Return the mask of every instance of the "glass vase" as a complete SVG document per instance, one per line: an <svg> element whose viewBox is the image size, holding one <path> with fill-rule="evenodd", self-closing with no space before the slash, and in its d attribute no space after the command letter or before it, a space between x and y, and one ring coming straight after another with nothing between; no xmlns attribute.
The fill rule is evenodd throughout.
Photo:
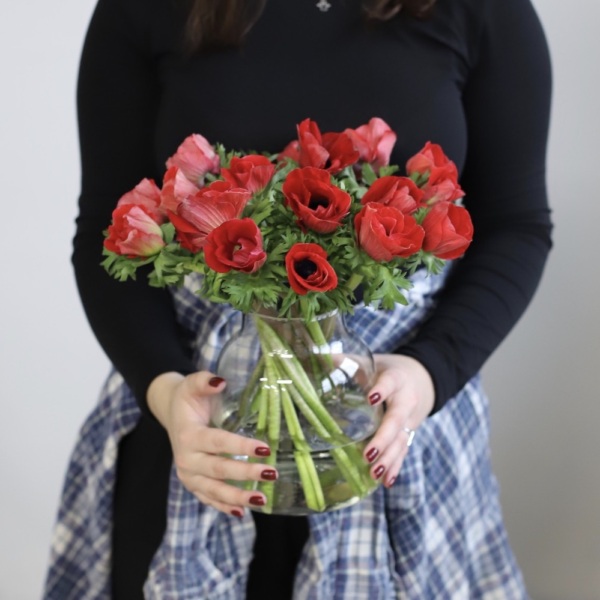
<svg viewBox="0 0 600 600"><path fill-rule="evenodd" d="M227 387L216 403L213 418L213 425L232 432L264 441L271 448L271 456L265 459L243 456L233 457L240 460L255 461L274 466L280 475L275 482L228 482L249 490L260 490L267 498L266 506L254 509L265 513L301 515L341 508L355 503L378 487L362 454L381 421L382 408L369 405L366 394L374 380L374 361L368 346L346 327L343 319L336 311L307 321L302 318L280 318L263 312L244 315L241 330L228 341L218 358L217 373L226 379Z"/></svg>

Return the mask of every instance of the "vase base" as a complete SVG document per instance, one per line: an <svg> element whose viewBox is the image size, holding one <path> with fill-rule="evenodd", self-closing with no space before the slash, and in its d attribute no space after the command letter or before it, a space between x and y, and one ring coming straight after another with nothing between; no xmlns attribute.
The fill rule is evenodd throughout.
<svg viewBox="0 0 600 600"><path fill-rule="evenodd" d="M265 514L282 515L289 516L304 517L309 516L312 514L320 514L323 512L329 512L346 508L354 505L371 495L375 490L377 486L376 484L369 492L362 496L353 496L346 500L346 501L333 504L326 507L323 511L311 510L306 507L299 506L285 507L275 507L272 509L256 507L250 507L250 511Z"/></svg>
<svg viewBox="0 0 600 600"><path fill-rule="evenodd" d="M279 452L275 466L279 476L276 482L229 482L249 490L263 491L267 499L267 505L263 507L251 508L259 513L302 516L340 509L355 504L373 492L380 483L370 476L370 465L362 458L362 453L371 436L367 439L345 445L342 448L304 453L289 453ZM312 488L312 493L306 494L306 478L304 482L299 467L303 461L303 456L314 469L319 489ZM248 460L248 458L237 456L236 459Z"/></svg>

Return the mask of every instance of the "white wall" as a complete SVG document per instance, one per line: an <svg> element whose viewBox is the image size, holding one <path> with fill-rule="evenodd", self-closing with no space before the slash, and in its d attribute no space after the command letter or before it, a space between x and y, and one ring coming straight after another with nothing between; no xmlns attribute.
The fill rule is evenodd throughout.
<svg viewBox="0 0 600 600"><path fill-rule="evenodd" d="M600 5L596 0L534 0L549 39L554 69L554 99L549 158L549 189L555 224L555 246L538 294L521 322L490 361L483 374L492 400L492 448L509 534L535 600L600 600L600 454L598 450L600 415L600 347L598 231L600 204L598 200L600 120L600 41L597 35Z"/></svg>
<svg viewBox="0 0 600 600"><path fill-rule="evenodd" d="M75 91L76 71L83 38L94 0L33 1L0 3L0 163L3 172L2 201L4 208L0 239L0 470L0 600L33 600L40 597L50 535L67 458L81 422L93 404L108 365L91 334L79 305L69 260L79 182L79 170L75 116Z"/></svg>
<svg viewBox="0 0 600 600"><path fill-rule="evenodd" d="M68 455L80 424L94 402L108 365L88 329L75 291L69 259L79 175L76 141L74 93L78 55L94 0L64 0L58 4L33 0L25 3L3 2L0 8L0 162L4 170L2 190L5 213L0 241L0 401L0 600L35 600L40 594L51 528ZM600 417L600 323L595 306L599 291L596 234L600 220L600 203L597 199L600 123L595 107L600 106L599 73L600 42L595 34L600 15L598 0L535 0L553 49L555 96L550 158L550 188L556 224L556 247L537 298L527 314L484 370L492 401L494 459L501 486L508 530L535 600L598 600L600 596L600 474L597 445Z"/></svg>

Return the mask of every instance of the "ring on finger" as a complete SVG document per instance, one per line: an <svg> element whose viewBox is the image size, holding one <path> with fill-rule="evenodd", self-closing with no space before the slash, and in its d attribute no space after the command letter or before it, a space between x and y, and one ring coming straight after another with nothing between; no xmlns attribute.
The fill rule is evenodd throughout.
<svg viewBox="0 0 600 600"><path fill-rule="evenodd" d="M407 443L407 447L411 446L414 440L414 438L416 434L416 430L408 427L403 427L402 430L403 431L408 435Z"/></svg>

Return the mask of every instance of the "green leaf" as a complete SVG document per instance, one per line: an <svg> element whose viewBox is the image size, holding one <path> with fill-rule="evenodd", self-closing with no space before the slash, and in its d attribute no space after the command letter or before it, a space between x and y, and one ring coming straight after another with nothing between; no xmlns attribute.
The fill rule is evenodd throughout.
<svg viewBox="0 0 600 600"><path fill-rule="evenodd" d="M162 229L164 239L166 244L171 244L175 237L175 228L172 223L168 222L161 225L161 231Z"/></svg>
<svg viewBox="0 0 600 600"><path fill-rule="evenodd" d="M379 168L379 176L382 177L389 176L394 174L399 171L400 167L397 165L386 165Z"/></svg>
<svg viewBox="0 0 600 600"><path fill-rule="evenodd" d="M369 163L364 163L362 167L362 178L365 183L370 186L376 181L377 175Z"/></svg>

